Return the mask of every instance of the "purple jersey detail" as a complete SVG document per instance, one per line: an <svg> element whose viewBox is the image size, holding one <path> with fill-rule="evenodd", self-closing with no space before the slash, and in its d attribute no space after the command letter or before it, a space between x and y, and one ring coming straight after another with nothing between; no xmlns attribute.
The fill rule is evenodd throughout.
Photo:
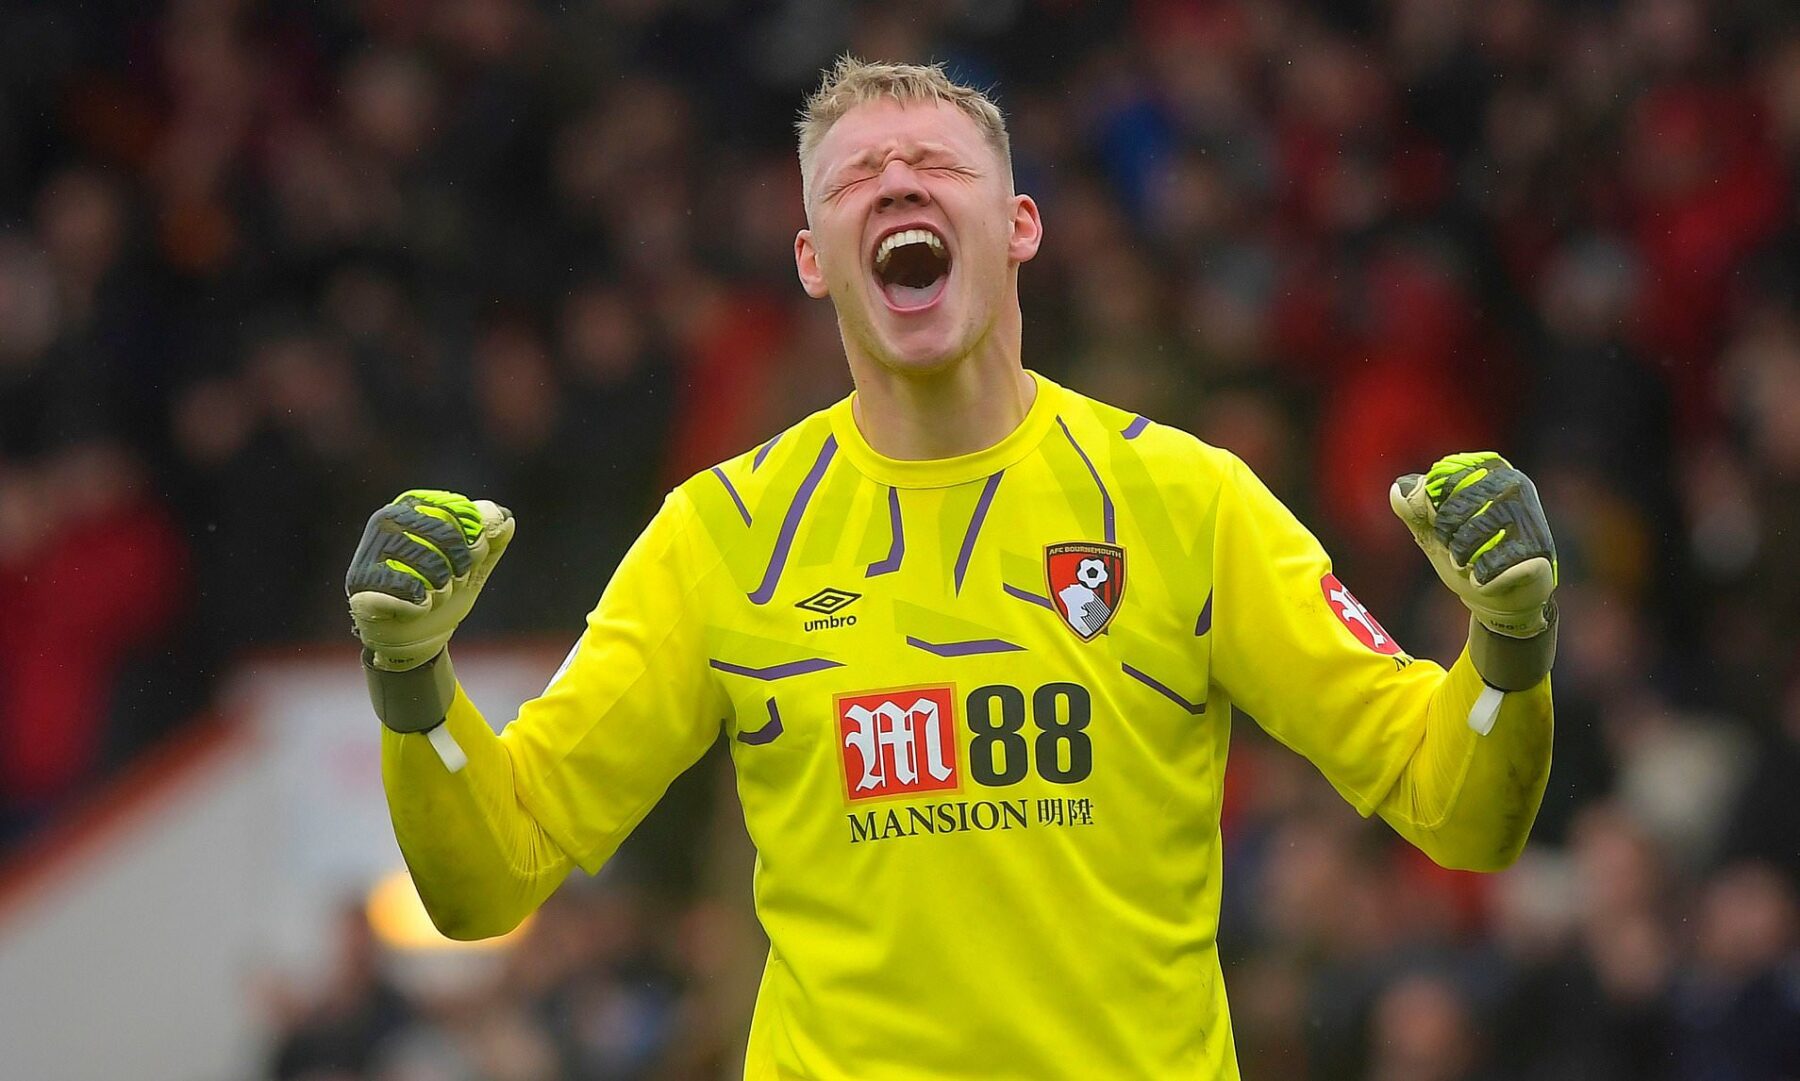
<svg viewBox="0 0 1800 1081"><path fill-rule="evenodd" d="M761 584L748 598L753 604L762 605L771 600L790 551L799 523L812 496L830 463L837 446L835 435L827 435L813 466L802 482L787 510Z"/></svg>
<svg viewBox="0 0 1800 1081"><path fill-rule="evenodd" d="M1066 423L1058 416L1057 421L1068 440L1089 471L1101 495L1104 539L1109 544L1116 543L1114 508L1110 495L1092 462L1076 441Z"/></svg>
<svg viewBox="0 0 1800 1081"><path fill-rule="evenodd" d="M898 492L896 488L890 486L888 490L888 505L892 539L889 552L883 560L870 564L865 573L866 578L890 573L900 569L905 549L904 538Z"/></svg>
<svg viewBox="0 0 1800 1081"><path fill-rule="evenodd" d="M720 481L732 498L738 509L745 525L751 525L751 515L736 489L719 466L713 466L711 471Z"/></svg>
<svg viewBox="0 0 1800 1081"><path fill-rule="evenodd" d="M1191 715L1200 715L1206 712L1206 702L1196 703L1190 702L1157 680L1127 664L1122 663L1121 668L1124 673L1136 679L1178 705Z"/></svg>
<svg viewBox="0 0 1800 1081"><path fill-rule="evenodd" d="M907 644L941 657L953 657L982 654L1023 651L1024 647L998 639L982 639L938 644L928 642L908 634L906 638Z"/></svg>
<svg viewBox="0 0 1800 1081"><path fill-rule="evenodd" d="M753 731L740 731L736 737L739 742L752 746L761 746L771 743L783 733L783 727L775 699L772 697L766 701L770 719L761 727Z"/></svg>
<svg viewBox="0 0 1800 1081"><path fill-rule="evenodd" d="M1138 437L1145 429L1149 422L1147 417L1140 415L1134 417L1122 432L1123 438L1127 440L1132 440Z"/></svg>
<svg viewBox="0 0 1800 1081"><path fill-rule="evenodd" d="M1213 595L1210 591L1199 615L1194 632L1196 636L1203 636L1210 630L1212 623Z"/></svg>
<svg viewBox="0 0 1800 1081"><path fill-rule="evenodd" d="M762 463L772 448L781 437L780 433L767 441L754 455L752 463L752 471L756 470Z"/></svg>
<svg viewBox="0 0 1800 1081"><path fill-rule="evenodd" d="M1004 470L1000 470L989 477L979 497L961 547L954 571L955 592L959 593L974 547L977 536L983 524Z"/></svg>
<svg viewBox="0 0 1800 1081"><path fill-rule="evenodd" d="M1040 606L1055 612L1055 606L1049 598L1018 588L1010 584L1003 583L1003 590L1009 595L1017 599Z"/></svg>
<svg viewBox="0 0 1800 1081"><path fill-rule="evenodd" d="M766 681L772 681L842 666L841 662L819 657L812 657L759 668L716 659L709 659L709 665L715 669L728 673Z"/></svg>

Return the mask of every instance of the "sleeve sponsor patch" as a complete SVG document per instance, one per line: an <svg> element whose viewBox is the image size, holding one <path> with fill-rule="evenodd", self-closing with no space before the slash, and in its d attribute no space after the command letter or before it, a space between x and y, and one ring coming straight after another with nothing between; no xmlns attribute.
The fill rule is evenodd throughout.
<svg viewBox="0 0 1800 1081"><path fill-rule="evenodd" d="M1394 655L1401 652L1400 646L1373 616L1333 574L1327 573L1320 580L1321 589L1332 611L1338 618L1363 645L1380 655Z"/></svg>

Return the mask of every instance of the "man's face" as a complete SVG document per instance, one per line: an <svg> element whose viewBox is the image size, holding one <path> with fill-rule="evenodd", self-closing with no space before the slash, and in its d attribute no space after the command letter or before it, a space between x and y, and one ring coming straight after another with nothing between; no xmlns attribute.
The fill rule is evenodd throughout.
<svg viewBox="0 0 1800 1081"><path fill-rule="evenodd" d="M951 104L884 100L854 107L831 127L816 149L809 176L808 227L796 236L796 267L809 296L832 298L847 345L891 370L918 373L938 370L972 352L986 338L1007 303L1016 306L1016 265L1034 256L1042 230L1031 198L1012 194L1005 164L972 119Z"/></svg>

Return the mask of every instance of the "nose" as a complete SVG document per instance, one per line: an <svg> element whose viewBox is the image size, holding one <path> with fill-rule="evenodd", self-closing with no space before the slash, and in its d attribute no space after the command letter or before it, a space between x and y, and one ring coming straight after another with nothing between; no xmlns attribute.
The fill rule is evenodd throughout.
<svg viewBox="0 0 1800 1081"><path fill-rule="evenodd" d="M898 205L921 206L927 205L931 200L930 194L922 184L918 173L902 160L889 161L879 175L878 204L880 208L887 209Z"/></svg>

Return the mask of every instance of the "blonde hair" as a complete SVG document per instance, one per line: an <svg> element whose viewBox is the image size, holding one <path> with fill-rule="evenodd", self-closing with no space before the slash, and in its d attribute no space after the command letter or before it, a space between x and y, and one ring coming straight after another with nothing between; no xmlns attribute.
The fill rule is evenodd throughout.
<svg viewBox="0 0 1800 1081"><path fill-rule="evenodd" d="M1010 190L1012 168L1009 137L1003 115L995 103L981 90L953 82L940 63L925 65L901 63L866 62L847 53L841 56L807 100L796 126L804 192L810 200L810 169L817 147L831 127L853 107L885 99L902 103L939 102L953 105L974 121L1005 167Z"/></svg>

